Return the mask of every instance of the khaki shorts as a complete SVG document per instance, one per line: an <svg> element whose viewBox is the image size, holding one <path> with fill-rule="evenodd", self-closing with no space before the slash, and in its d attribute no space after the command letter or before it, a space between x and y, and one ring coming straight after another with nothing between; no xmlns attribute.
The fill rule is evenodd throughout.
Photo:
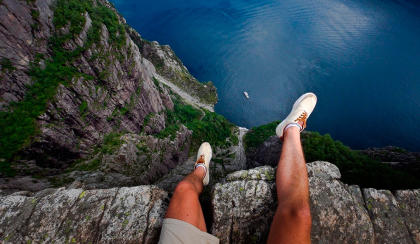
<svg viewBox="0 0 420 244"><path fill-rule="evenodd" d="M159 244L219 244L219 239L216 237L200 230L196 227L190 224L180 220L169 218L164 218L162 228L160 236Z"/></svg>

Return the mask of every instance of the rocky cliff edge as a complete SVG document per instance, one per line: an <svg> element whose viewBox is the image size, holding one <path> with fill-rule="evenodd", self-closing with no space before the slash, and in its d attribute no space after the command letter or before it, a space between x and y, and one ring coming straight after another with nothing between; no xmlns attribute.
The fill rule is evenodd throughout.
<svg viewBox="0 0 420 244"><path fill-rule="evenodd" d="M47 189L37 193L19 192L0 198L0 240L4 243L49 243L54 242L65 243L156 243L158 239L163 217L169 201L168 193L154 185L91 190L75 189ZM344 184L340 181L340 173L337 167L327 162L319 161L307 164L310 186L311 211L313 220L311 236L313 243L420 243L420 190L406 190L391 192L386 190L366 189ZM207 216L211 216L209 232L219 237L222 243L263 243L266 239L276 206L275 181L275 169L267 165L248 170L237 171L228 175L225 180L213 186L210 195L211 207L204 209Z"/></svg>

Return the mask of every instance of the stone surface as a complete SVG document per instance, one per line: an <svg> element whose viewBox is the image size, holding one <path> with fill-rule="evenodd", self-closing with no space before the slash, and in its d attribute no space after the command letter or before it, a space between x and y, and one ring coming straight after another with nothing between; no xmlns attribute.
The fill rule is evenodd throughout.
<svg viewBox="0 0 420 244"><path fill-rule="evenodd" d="M169 200L167 192L155 186L147 185L143 186L88 190L80 189L75 184L73 188L46 189L35 193L22 191L11 194L0 192L0 243L73 243L157 243L162 222ZM307 164L309 177L312 221L312 243L419 243L419 232L420 190L408 190L396 191L395 196L389 191L370 189L361 189L357 186L347 186L339 181L340 174L337 167L327 162L317 162ZM215 184L208 199L204 198L202 204L207 221L210 232L219 237L222 243L265 243L273 215L276 208L275 169L269 166L263 166L252 169L236 171L226 176L223 181ZM207 201L212 204L206 206Z"/></svg>
<svg viewBox="0 0 420 244"><path fill-rule="evenodd" d="M65 181L72 181L79 182L81 187L89 189L106 188L122 186L131 186L143 184L150 184L159 180L177 165L187 160L191 136L191 132L183 125L176 135L174 139L170 140L169 138L159 139L149 135L125 134L119 137L121 145L117 146L112 152L100 153L85 161L73 166L76 168L83 168L84 165L88 165L96 161L98 165L95 171L75 171L55 177Z"/></svg>
<svg viewBox="0 0 420 244"><path fill-rule="evenodd" d="M418 239L418 214L420 201L417 190L400 191L396 193L398 201L405 203L400 206L390 192L385 193L371 189L366 189L362 192L358 186L348 186L339 181L340 173L337 167L327 162L314 162L307 164L309 177L312 221L312 227L311 238L313 243L413 243L406 227L410 230L411 236ZM247 170L238 171L228 175L225 182L216 184L212 195L213 213L212 233L219 237L223 243L264 243L276 205L276 198L274 182L274 169L268 166ZM404 210L402 216L397 209L404 205Z"/></svg>
<svg viewBox="0 0 420 244"><path fill-rule="evenodd" d="M360 190L356 188L349 191L348 187L339 181L340 173L337 167L331 164L324 162L315 162L307 165L309 178L312 221L312 229L311 238L314 243L373 243L374 237L373 228L368 215L363 205L360 204Z"/></svg>
<svg viewBox="0 0 420 244"><path fill-rule="evenodd" d="M375 233L375 238L378 243L412 243L412 240L408 231L406 220L404 220L400 212L400 206L390 191L386 190L378 190L369 188L363 190L363 193L367 208L373 224Z"/></svg>
<svg viewBox="0 0 420 244"><path fill-rule="evenodd" d="M6 192L10 192L9 193L17 191L27 191L34 192L38 191L51 187L51 186L50 182L45 179L38 179L33 177L27 176L22 176L24 177L4 178L0 178L0 189L2 189Z"/></svg>
<svg viewBox="0 0 420 244"><path fill-rule="evenodd" d="M415 190L402 190L396 191L395 196L399 206L402 217L405 220L406 226L414 242L418 244L420 243L420 190L419 189Z"/></svg>
<svg viewBox="0 0 420 244"><path fill-rule="evenodd" d="M276 208L275 201L275 188L273 183L274 177L274 169L270 167L261 167L246 171L241 171L233 173L227 177L227 183L220 184L216 184L212 194L213 216L213 224L211 229L211 233L218 237L222 243L262 243L266 240L272 217ZM266 181L263 179L271 179Z"/></svg>
<svg viewBox="0 0 420 244"><path fill-rule="evenodd" d="M168 202L167 193L154 186L141 186L128 188L115 188L103 190L61 189L52 190L29 197L20 195L13 195L0 198L0 242L5 243L49 243L53 242L60 243L156 243L159 236L159 232Z"/></svg>
<svg viewBox="0 0 420 244"><path fill-rule="evenodd" d="M22 1L10 0L3 0L0 5L0 57L9 59L15 70L0 70L0 110L3 110L11 101L20 101L23 97L26 90L26 86L32 83L27 71L29 70L30 61L33 60L36 53L48 55L47 42L53 28L52 21L53 12L50 7L53 0ZM35 11L39 11L39 17L35 20L31 15L31 10ZM32 29L37 25L37 30Z"/></svg>

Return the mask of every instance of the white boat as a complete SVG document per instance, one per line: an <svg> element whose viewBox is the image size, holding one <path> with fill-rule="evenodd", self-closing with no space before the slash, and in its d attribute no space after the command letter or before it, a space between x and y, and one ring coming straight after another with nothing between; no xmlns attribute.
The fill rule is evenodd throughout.
<svg viewBox="0 0 420 244"><path fill-rule="evenodd" d="M249 99L249 94L245 91L243 92L246 98Z"/></svg>

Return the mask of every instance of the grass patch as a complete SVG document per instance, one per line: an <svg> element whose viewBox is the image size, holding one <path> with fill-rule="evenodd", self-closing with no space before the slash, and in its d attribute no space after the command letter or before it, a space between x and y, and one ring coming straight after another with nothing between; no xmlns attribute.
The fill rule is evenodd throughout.
<svg viewBox="0 0 420 244"><path fill-rule="evenodd" d="M99 158L95 158L87 163L81 164L76 167L75 170L86 171L92 171L98 169L100 165L101 161L101 159Z"/></svg>
<svg viewBox="0 0 420 244"><path fill-rule="evenodd" d="M95 42L100 40L101 24L105 24L110 34L110 40L112 45L117 48L122 46L125 41L125 31L124 26L119 23L116 13L95 1L96 4L88 0L58 0L55 4L53 22L56 30L69 25L69 34L63 34L59 31L55 32L49 41L49 47L52 51L50 60L45 60L45 67L43 70L39 64L39 56L33 62L29 73L33 81L33 85L27 88L27 91L22 101L10 104L8 111L0 111L0 172L7 175L14 174L10 167L10 162L15 154L25 146L30 144L37 131L37 125L36 120L38 116L44 113L48 102L55 96L56 90L59 84L69 85L73 77L80 76L84 76L71 64L77 58ZM82 31L85 24L85 20L84 13L88 12L92 20L92 26L88 31L87 40L84 46L71 51L63 48L64 44ZM1 59L2 71L14 69L9 59ZM34 17L38 16L40 12L31 12Z"/></svg>
<svg viewBox="0 0 420 244"><path fill-rule="evenodd" d="M213 112L205 111L204 112L189 105L184 104L178 100L174 99L174 110L167 110L167 126L164 130L157 134L157 138L164 138L169 136L173 140L182 123L189 129L193 131L191 150L193 151L197 150L201 143L207 141L213 146L222 147L230 146L232 142L235 143L236 136L233 132L235 126L222 116Z"/></svg>
<svg viewBox="0 0 420 244"><path fill-rule="evenodd" d="M7 71L11 71L15 70L15 67L13 66L11 61L9 61L11 60L7 58L3 58L0 60L1 70L2 72Z"/></svg>
<svg viewBox="0 0 420 244"><path fill-rule="evenodd" d="M79 109L79 111L82 118L85 118L86 114L87 116L88 110L88 105L86 101L84 101L80 104Z"/></svg>
<svg viewBox="0 0 420 244"><path fill-rule="evenodd" d="M37 10L33 9L31 9L31 15L34 20L37 20L39 18L40 14L41 13Z"/></svg>
<svg viewBox="0 0 420 244"><path fill-rule="evenodd" d="M122 134L120 133L110 133L104 137L103 143L101 145L98 149L98 151L104 154L111 154L117 150L118 149L119 149L123 142L121 139L120 140Z"/></svg>
<svg viewBox="0 0 420 244"><path fill-rule="evenodd" d="M161 91L162 93L162 90L160 86L159 82L155 77L151 78L153 79L154 84L160 93Z"/></svg>

